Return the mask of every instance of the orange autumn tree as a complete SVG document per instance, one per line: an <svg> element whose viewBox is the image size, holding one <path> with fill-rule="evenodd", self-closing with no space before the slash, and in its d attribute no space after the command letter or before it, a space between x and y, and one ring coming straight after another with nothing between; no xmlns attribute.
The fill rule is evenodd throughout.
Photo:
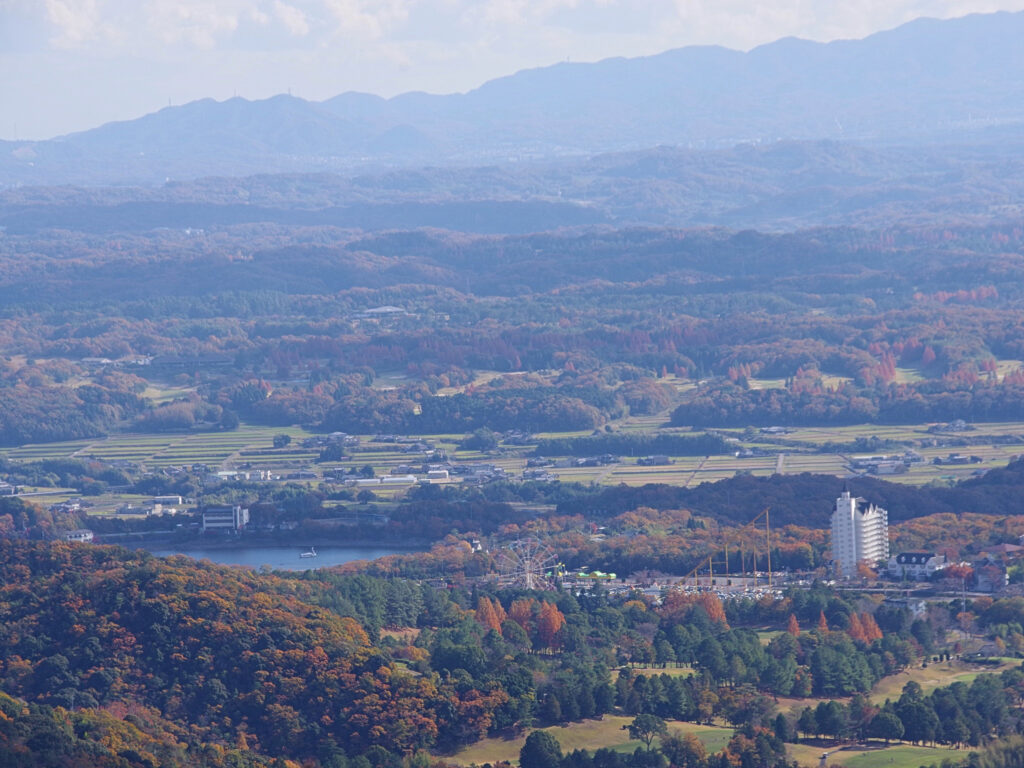
<svg viewBox="0 0 1024 768"><path fill-rule="evenodd" d="M507 618L507 615L499 599L495 598L492 601L492 607L493 607L498 620L499 624L504 622Z"/></svg>
<svg viewBox="0 0 1024 768"><path fill-rule="evenodd" d="M529 636L532 629L534 614L534 607L537 602L534 598L521 598L512 602L508 611L508 618L520 625Z"/></svg>
<svg viewBox="0 0 1024 768"><path fill-rule="evenodd" d="M478 597L475 619L485 628L501 633L501 619L491 600L485 596ZM498 603L499 608L501 603Z"/></svg>
<svg viewBox="0 0 1024 768"><path fill-rule="evenodd" d="M724 629L729 629L728 622L721 601L718 596L712 593L701 593L698 598L698 603L704 608L712 622L718 624Z"/></svg>
<svg viewBox="0 0 1024 768"><path fill-rule="evenodd" d="M820 633L825 634L829 633L829 627L825 616L823 610L820 613L817 629Z"/></svg>
<svg viewBox="0 0 1024 768"><path fill-rule="evenodd" d="M787 632L791 635L795 637L799 637L800 631L799 624L794 614L790 613L787 629Z"/></svg>
<svg viewBox="0 0 1024 768"><path fill-rule="evenodd" d="M662 617L675 621L679 621L685 618L696 605L704 609L711 621L719 625L723 629L729 629L725 612L720 599L712 593L703 593L696 595L676 590L672 590L667 594L662 603L657 609L657 613Z"/></svg>
<svg viewBox="0 0 1024 768"><path fill-rule="evenodd" d="M861 624L864 630L866 642L870 643L882 638L883 634L872 614L865 612L860 615Z"/></svg>
<svg viewBox="0 0 1024 768"><path fill-rule="evenodd" d="M846 631L848 635L852 640L863 643L869 643L866 633L861 621L856 613L851 613L849 624Z"/></svg>
<svg viewBox="0 0 1024 768"><path fill-rule="evenodd" d="M543 647L553 649L562 645L558 634L566 622L564 616L555 604L544 601L541 606L537 623L537 631L538 639Z"/></svg>

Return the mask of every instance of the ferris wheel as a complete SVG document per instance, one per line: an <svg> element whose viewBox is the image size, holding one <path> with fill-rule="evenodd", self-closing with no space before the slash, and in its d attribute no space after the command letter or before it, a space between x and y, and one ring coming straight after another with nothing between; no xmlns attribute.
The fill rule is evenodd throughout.
<svg viewBox="0 0 1024 768"><path fill-rule="evenodd" d="M535 590L548 590L554 587L551 575L557 564L557 557L553 551L533 537L513 541L498 555L499 581L503 586L515 586Z"/></svg>

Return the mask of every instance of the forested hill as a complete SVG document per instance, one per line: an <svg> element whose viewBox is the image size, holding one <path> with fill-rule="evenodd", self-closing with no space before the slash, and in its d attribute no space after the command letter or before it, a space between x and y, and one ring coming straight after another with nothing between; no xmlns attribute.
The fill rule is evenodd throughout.
<svg viewBox="0 0 1024 768"><path fill-rule="evenodd" d="M54 206L10 206L0 210L0 225L12 234L24 234L52 228L71 229L89 233L144 232L162 228L195 229L251 224L276 224L288 226L329 226L358 230L383 230L426 227L476 233L528 233L577 226L590 226L608 223L608 216L601 211L576 204L544 201L466 200L453 202L357 203L342 207L331 207L315 210L302 210L233 204L185 203L156 201L122 203L114 205L77 204Z"/></svg>
<svg viewBox="0 0 1024 768"><path fill-rule="evenodd" d="M190 738L234 744L246 739L270 755L311 755L326 741L348 744L353 753L381 742L398 749L429 745L437 735L438 709L446 700L429 680L400 673L370 642L361 624L291 595L302 585L245 570L200 564L186 558L164 560L116 548L21 542L0 540L0 579L4 585L0 626L0 680L4 691L46 704L89 709L112 704L138 708L188 729Z"/></svg>
<svg viewBox="0 0 1024 768"><path fill-rule="evenodd" d="M840 228L779 235L748 231L636 229L541 233L521 236L485 237L433 231L361 233L328 228L294 228L259 225L219 228L214 231L160 230L104 235L48 230L37 235L0 237L0 251L9 269L0 278L0 296L7 305L75 304L217 294L228 288L239 293L329 294L359 288L405 290L412 286L448 289L479 296L518 296L573 288L638 295L661 293L677 296L709 295L716 304L745 293L773 294L773 311L813 295L855 291L887 309L929 287L972 289L998 283L1002 299L1017 298L1019 263L985 258L1018 246L1022 231L1018 220L993 229L962 228L955 243L932 231L859 232ZM965 257L965 247L977 251Z"/></svg>
<svg viewBox="0 0 1024 768"><path fill-rule="evenodd" d="M0 193L0 227L13 236L59 229L98 233L140 233L160 229L207 229L256 224L298 227L330 226L371 231L425 227L480 233L524 233L585 226L721 226L776 231L818 226L854 225L867 228L978 223L1019 213L1018 201L1024 197L1024 129L991 141L929 145L879 145L834 141L783 141L715 150L668 147L496 166L445 168L439 166L357 174L269 174L239 178L206 178L190 182L170 182L154 188L89 187L13 188Z"/></svg>
<svg viewBox="0 0 1024 768"><path fill-rule="evenodd" d="M1024 84L1018 76L1024 64L1024 14L998 13L944 21L922 19L861 40L823 44L787 38L745 53L714 47L688 47L634 60L618 58L587 64L563 63L494 80L469 93L436 96L413 92L387 100L362 94L346 94L318 103L282 95L256 103L237 98L221 103L208 99L49 141L0 143L0 184L69 183L157 183L212 174L328 170L370 165L403 166L433 163L474 164L669 145L716 147L780 139L943 139L1020 123L1024 118Z"/></svg>
<svg viewBox="0 0 1024 768"><path fill-rule="evenodd" d="M661 510L683 509L727 523L744 525L765 507L770 507L774 524L827 529L835 500L846 486L854 495L862 496L888 510L890 523L900 522L929 515L973 513L995 515L1018 514L1019 510L1007 501L1024 493L1024 459L1016 459L1005 468L991 470L981 478L964 481L955 487L916 487L865 476L852 480L818 474L776 475L769 477L740 476L691 488L652 484L637 488L624 486L599 488L559 504L558 513L588 515L592 517L609 516L643 507Z"/></svg>

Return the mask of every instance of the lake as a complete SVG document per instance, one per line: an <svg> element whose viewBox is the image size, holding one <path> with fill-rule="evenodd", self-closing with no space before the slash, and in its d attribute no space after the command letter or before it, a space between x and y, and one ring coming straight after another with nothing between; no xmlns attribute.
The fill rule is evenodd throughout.
<svg viewBox="0 0 1024 768"><path fill-rule="evenodd" d="M201 546L179 546L156 545L152 546L136 546L132 548L144 549L158 556L181 554L197 559L207 559L218 564L243 566L257 568L266 565L279 570L303 570L324 568L356 560L368 560L392 554L401 554L420 550L386 546L316 546L317 557L301 558L301 553L309 551L309 546L249 546L236 548Z"/></svg>

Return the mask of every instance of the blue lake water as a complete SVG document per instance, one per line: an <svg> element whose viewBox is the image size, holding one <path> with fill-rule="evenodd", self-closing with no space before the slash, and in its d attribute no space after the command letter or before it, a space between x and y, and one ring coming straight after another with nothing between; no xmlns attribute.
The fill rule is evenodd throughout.
<svg viewBox="0 0 1024 768"><path fill-rule="evenodd" d="M301 554L310 550L309 546L257 546L233 548L223 548L204 546L156 546L140 546L135 548L144 549L158 556L181 554L197 559L207 559L218 564L243 566L257 568L265 565L278 570L302 570L324 568L356 560L369 560L387 555L413 552L419 550L382 546L316 546L317 557L302 558Z"/></svg>

